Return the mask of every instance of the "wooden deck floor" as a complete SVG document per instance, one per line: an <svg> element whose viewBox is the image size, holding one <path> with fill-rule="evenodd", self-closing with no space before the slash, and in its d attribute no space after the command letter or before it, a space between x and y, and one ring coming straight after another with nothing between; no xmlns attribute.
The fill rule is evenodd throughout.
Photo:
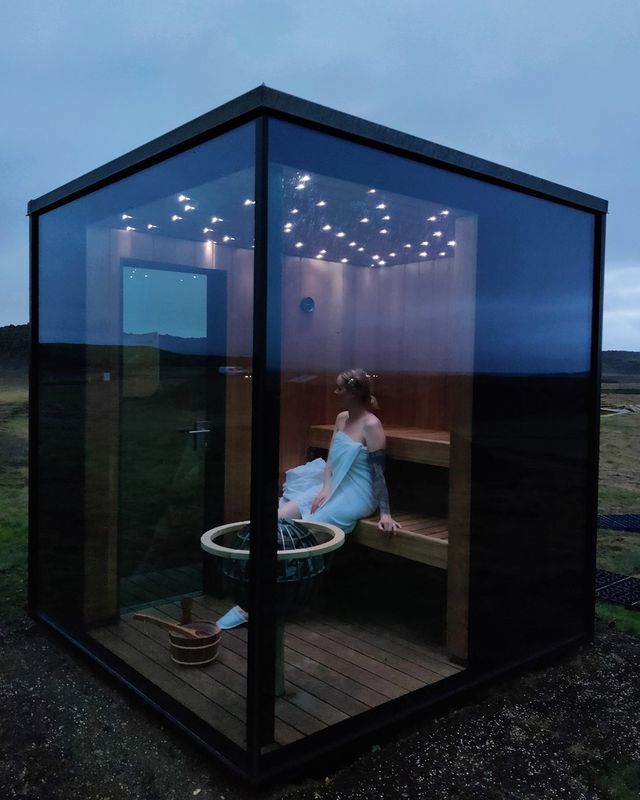
<svg viewBox="0 0 640 800"><path fill-rule="evenodd" d="M442 648L418 643L408 634L361 619L322 615L287 624L285 636L285 696L276 700L276 744L284 745L380 704L460 671L460 667L450 662ZM125 610L119 624L92 630L91 635L143 675L242 747L245 741L247 644L247 627L223 632L218 661L201 668L181 668L169 659L167 634L156 626L132 619L133 610ZM201 595L193 598L193 618L215 619L229 607L230 602ZM175 620L181 617L178 600L145 608L154 614Z"/></svg>

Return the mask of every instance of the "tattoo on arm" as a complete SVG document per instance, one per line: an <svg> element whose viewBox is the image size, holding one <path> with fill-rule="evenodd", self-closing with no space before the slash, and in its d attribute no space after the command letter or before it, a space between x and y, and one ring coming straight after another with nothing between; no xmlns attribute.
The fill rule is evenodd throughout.
<svg viewBox="0 0 640 800"><path fill-rule="evenodd" d="M372 476L373 492L378 502L380 514L384 513L389 514L390 510L389 497L384 474L385 451L381 449L373 452L369 452L369 463L371 468Z"/></svg>

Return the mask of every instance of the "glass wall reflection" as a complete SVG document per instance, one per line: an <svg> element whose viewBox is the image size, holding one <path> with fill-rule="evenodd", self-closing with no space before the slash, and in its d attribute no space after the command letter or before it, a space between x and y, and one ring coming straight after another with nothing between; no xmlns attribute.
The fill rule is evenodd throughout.
<svg viewBox="0 0 640 800"><path fill-rule="evenodd" d="M41 611L78 632L83 631L235 743L245 745L246 640L220 654L218 646L171 639L158 622L215 622L227 604L214 568L204 570L200 538L206 529L249 515L254 215L254 128L248 125L42 216L40 223L40 413L39 559ZM183 662L200 664L198 670L183 668Z"/></svg>

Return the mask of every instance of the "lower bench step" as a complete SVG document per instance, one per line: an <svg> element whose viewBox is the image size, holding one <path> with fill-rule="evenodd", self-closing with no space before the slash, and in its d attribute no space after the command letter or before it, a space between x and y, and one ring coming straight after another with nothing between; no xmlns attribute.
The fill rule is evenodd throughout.
<svg viewBox="0 0 640 800"><path fill-rule="evenodd" d="M349 538L358 544L442 569L447 569L448 561L448 522L446 518L416 515L412 514L394 513L393 518L403 526L394 536L387 536L378 529L378 516L360 520Z"/></svg>

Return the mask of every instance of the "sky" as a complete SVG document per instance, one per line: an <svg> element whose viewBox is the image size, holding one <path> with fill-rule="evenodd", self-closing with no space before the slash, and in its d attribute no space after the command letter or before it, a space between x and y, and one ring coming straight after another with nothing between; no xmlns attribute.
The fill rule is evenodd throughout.
<svg viewBox="0 0 640 800"><path fill-rule="evenodd" d="M603 349L640 350L640 225L637 220L640 179L640 109L638 81L640 74L640 3L636 0L480 0L325 0L319 3L285 0L0 0L0 326L28 321L28 245L27 202L261 84L592 194L608 200Z"/></svg>

